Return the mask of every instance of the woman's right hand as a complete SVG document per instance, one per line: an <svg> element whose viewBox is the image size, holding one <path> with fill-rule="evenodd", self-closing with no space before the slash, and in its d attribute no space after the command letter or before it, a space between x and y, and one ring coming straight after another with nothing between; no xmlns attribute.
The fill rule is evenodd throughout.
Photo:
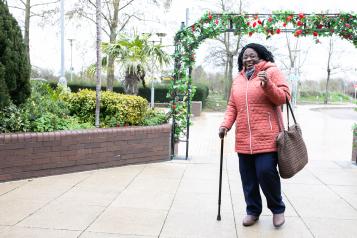
<svg viewBox="0 0 357 238"><path fill-rule="evenodd" d="M219 130L219 136L222 140L224 137L227 133L228 129L224 127L220 127Z"/></svg>

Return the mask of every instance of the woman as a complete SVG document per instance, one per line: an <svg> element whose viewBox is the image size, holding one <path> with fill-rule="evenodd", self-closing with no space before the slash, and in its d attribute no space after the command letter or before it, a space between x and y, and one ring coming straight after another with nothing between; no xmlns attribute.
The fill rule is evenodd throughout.
<svg viewBox="0 0 357 238"><path fill-rule="evenodd" d="M252 43L245 46L241 51L238 58L239 75L234 80L223 123L219 129L219 137L223 138L236 121L236 126L235 133L236 137L235 142L235 149L238 153L239 161L239 167L246 204L246 210L247 214L243 220L243 226L251 226L258 220L262 210L262 203L259 189L259 185L267 199L268 208L273 212L273 225L278 228L284 224L285 220L284 214L285 206L282 200L280 178L277 169L277 153L276 136L279 134L278 115L282 118L279 106L290 100L290 91L282 73L274 63L274 59L272 53L263 46L259 44Z"/></svg>

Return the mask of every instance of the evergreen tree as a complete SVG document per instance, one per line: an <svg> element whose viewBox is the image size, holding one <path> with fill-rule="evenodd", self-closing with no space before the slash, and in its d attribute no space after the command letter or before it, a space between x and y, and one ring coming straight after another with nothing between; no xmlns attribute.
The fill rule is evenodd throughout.
<svg viewBox="0 0 357 238"><path fill-rule="evenodd" d="M16 20L9 12L6 1L0 0L0 109L9 104L10 101L17 105L23 103L30 95L30 68L29 57L27 53L21 32L21 30Z"/></svg>

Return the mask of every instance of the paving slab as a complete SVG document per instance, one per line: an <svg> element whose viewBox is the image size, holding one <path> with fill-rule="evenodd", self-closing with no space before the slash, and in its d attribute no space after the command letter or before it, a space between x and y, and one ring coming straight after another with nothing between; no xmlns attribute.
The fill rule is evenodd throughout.
<svg viewBox="0 0 357 238"><path fill-rule="evenodd" d="M81 231L87 228L101 213L105 208L101 206L96 206L84 204L79 201L56 201L51 203L22 221L17 225L25 227L32 227L54 229L77 230Z"/></svg>
<svg viewBox="0 0 357 238"><path fill-rule="evenodd" d="M151 209L139 208L117 207L110 207L89 227L88 231L94 232L109 233L116 233L124 235L130 235L153 236L159 236L161 230L164 223L164 220L167 214L166 210Z"/></svg>
<svg viewBox="0 0 357 238"><path fill-rule="evenodd" d="M316 238L334 238L338 237L349 238L355 238L357 233L357 220L355 219L344 219L324 218L306 218L304 220L309 228Z"/></svg>
<svg viewBox="0 0 357 238"><path fill-rule="evenodd" d="M47 229L28 227L19 227L15 226L5 232L1 233L1 237L4 238L18 238L22 237L31 238L50 238L48 237L55 238L75 238L79 236L80 232L80 231L61 230Z"/></svg>

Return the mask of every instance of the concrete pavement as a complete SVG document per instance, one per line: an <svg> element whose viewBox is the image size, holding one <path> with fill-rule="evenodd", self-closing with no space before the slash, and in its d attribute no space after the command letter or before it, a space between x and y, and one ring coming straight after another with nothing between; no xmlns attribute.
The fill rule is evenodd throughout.
<svg viewBox="0 0 357 238"><path fill-rule="evenodd" d="M217 207L220 141L217 135L217 129L223 117L223 113L203 113L200 117L194 118L194 124L191 128L190 160L128 166L39 178L4 183L0 183L0 237L38 237L131 238L211 238L262 237L357 237L357 167L351 163L352 125L357 119L349 117L337 117L322 110L311 110L313 106L298 106L296 112L298 121L301 125L308 148L310 159L308 166L294 178L282 181L283 198L286 205L286 224L278 230L273 227L271 212L265 208L258 223L251 227L243 227L240 222L245 214L245 206L239 174L237 156L234 152L234 135L230 132L225 140L222 200L222 221L216 222ZM180 145L180 154L184 155L184 146Z"/></svg>

